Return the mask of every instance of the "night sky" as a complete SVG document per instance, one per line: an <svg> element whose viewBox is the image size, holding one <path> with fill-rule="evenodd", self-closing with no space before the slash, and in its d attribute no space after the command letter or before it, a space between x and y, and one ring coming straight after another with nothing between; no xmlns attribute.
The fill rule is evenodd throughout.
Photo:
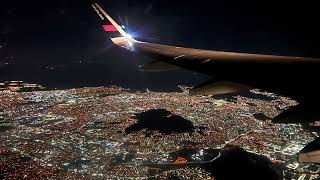
<svg viewBox="0 0 320 180"><path fill-rule="evenodd" d="M173 72L153 73L140 72L138 66L152 60L141 56L129 53L124 50L114 47L103 31L101 25L88 0L70 0L24 1L13 0L0 3L0 81L11 80L22 80L36 82L52 87L74 87L107 85L114 84L136 89L147 88L162 90L174 90L178 84L194 84L208 77L183 70ZM121 24L128 25L129 31L136 39L141 40L172 45L217 50L254 53L301 56L320 57L319 13L316 2L295 2L259 1L255 2L218 0L204 1L200 0L194 1L138 0L100 0L108 13Z"/></svg>

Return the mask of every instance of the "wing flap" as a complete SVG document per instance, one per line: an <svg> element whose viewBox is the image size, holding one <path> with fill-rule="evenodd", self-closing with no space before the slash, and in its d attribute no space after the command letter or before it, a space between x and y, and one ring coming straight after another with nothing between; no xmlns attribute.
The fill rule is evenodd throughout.
<svg viewBox="0 0 320 180"><path fill-rule="evenodd" d="M189 90L189 94L192 95L214 95L212 96L228 94L237 93L250 90L252 88L248 86L236 83L225 81L220 81L215 83L201 86L193 88L194 89Z"/></svg>

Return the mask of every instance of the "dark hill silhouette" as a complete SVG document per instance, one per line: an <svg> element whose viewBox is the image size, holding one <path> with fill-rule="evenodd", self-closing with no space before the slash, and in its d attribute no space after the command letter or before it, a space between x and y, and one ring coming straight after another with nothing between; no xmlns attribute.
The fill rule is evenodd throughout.
<svg viewBox="0 0 320 180"><path fill-rule="evenodd" d="M320 114L318 108L313 104L298 104L298 105L291 107L290 108L285 110L281 113L272 119L272 122L275 123L309 123L314 122L319 120Z"/></svg>
<svg viewBox="0 0 320 180"><path fill-rule="evenodd" d="M147 133L149 133L153 131L159 131L160 133L167 134L180 133L184 133L188 132L191 133L195 131L195 127L192 122L180 116L172 114L172 113L164 109L153 109L148 111L140 113L141 114L136 114L135 118L137 119L137 123L134 124L130 126L125 129L126 134L129 134L133 132L137 132L145 129Z"/></svg>
<svg viewBox="0 0 320 180"><path fill-rule="evenodd" d="M271 120L271 118L267 116L263 113L257 113L252 115L258 120L264 121Z"/></svg>
<svg viewBox="0 0 320 180"><path fill-rule="evenodd" d="M281 179L280 173L276 171L271 161L267 157L247 152L243 149L239 148L230 148L221 152L221 156L216 160L211 163L207 164L206 167L212 174L216 180L232 180L236 179L257 180L277 180Z"/></svg>

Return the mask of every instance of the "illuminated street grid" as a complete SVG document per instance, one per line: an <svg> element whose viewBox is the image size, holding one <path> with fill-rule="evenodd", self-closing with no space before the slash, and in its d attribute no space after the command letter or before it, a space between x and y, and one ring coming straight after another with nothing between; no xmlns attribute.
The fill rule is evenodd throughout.
<svg viewBox="0 0 320 180"><path fill-rule="evenodd" d="M202 162L201 153L193 156L193 160L186 162L182 157L178 160L172 158L169 154L187 147L199 150L208 149L219 149L227 145L239 146L250 152L265 155L275 162L283 165L287 169L283 172L291 177L307 176L316 178L319 173L319 165L317 170L310 171L309 164L297 164L296 159L296 153L315 138L317 134L301 129L300 125L286 125L272 124L270 120L262 121L255 119L253 115L257 113L263 113L269 117L273 117L286 107L295 105L294 101L284 97L279 97L264 92L254 91L265 96L275 98L271 100L261 100L238 96L235 102L204 96L190 96L186 93L135 92L117 87L98 87L66 90L46 91L18 93L5 90L0 92L0 170L2 178L106 178L118 178L122 179L139 178L166 178L174 176L192 179L211 179L210 173L198 167L186 166L169 170L150 166L146 164L173 164L178 162L182 164ZM183 133L163 134L156 132L147 135L145 130L127 134L125 130L137 122L134 118L135 113L140 113L154 109L165 109L192 122L195 128L205 128L202 132L196 130L191 133Z"/></svg>

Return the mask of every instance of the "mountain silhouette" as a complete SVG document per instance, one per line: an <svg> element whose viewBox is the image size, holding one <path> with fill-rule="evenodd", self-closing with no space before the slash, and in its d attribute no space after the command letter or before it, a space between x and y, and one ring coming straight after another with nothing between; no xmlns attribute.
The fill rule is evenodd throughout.
<svg viewBox="0 0 320 180"><path fill-rule="evenodd" d="M129 133L137 132L142 130L146 130L146 133L150 133L153 131L157 131L164 134L183 133L191 133L195 131L195 127L192 122L180 116L172 114L172 113L164 109L153 109L148 111L140 113L135 115L135 119L137 119L136 123L130 126L125 129L126 134L131 134Z"/></svg>

